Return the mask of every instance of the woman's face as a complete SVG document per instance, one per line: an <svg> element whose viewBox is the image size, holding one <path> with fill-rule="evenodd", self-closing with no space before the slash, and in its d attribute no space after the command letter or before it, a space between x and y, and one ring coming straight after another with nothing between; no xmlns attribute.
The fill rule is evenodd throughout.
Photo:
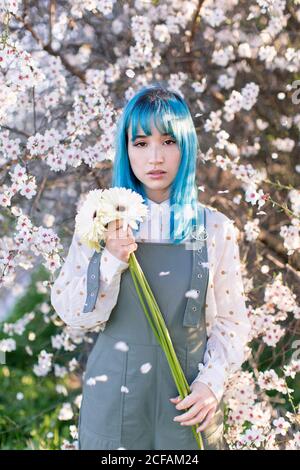
<svg viewBox="0 0 300 470"><path fill-rule="evenodd" d="M152 119L151 128L151 135L147 137L139 126L135 141L132 142L132 128L130 123L128 131L128 153L131 166L133 172L138 179L143 184L148 198L159 203L169 198L171 185L177 173L180 162L180 150L175 140L169 135L162 135L154 125ZM154 176L148 173L154 170L161 170L165 172L159 176Z"/></svg>

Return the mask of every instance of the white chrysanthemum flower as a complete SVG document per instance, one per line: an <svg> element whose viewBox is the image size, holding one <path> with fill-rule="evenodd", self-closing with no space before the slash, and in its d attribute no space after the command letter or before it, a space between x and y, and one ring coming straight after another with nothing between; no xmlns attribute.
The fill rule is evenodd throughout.
<svg viewBox="0 0 300 470"><path fill-rule="evenodd" d="M104 215L103 220L104 225L117 219L122 219L123 223L123 230L127 231L128 224L135 231L138 227L136 221L141 221L147 216L148 208L143 202L142 196L136 192L126 188L114 187L103 191L101 202L101 210Z"/></svg>
<svg viewBox="0 0 300 470"><path fill-rule="evenodd" d="M99 243L103 236L105 229L101 222L101 215L100 211L101 203L101 198L104 190L99 189L95 189L88 193L77 214L75 220L76 224L75 229L81 241L91 248L99 251Z"/></svg>
<svg viewBox="0 0 300 470"><path fill-rule="evenodd" d="M97 189L90 191L87 195L79 210L75 220L76 222L75 229L81 241L89 247L99 252L100 250L100 241L106 238L105 233L107 230L107 224L118 219L122 219L124 232L126 232L128 225L134 229L138 228L136 221L142 221L147 215L148 207L143 202L143 198L136 192L126 188L117 187L103 190Z"/></svg>

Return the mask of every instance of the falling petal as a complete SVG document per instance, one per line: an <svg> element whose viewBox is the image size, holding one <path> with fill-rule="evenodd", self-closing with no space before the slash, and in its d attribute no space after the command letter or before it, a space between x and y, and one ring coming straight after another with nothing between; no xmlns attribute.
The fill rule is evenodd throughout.
<svg viewBox="0 0 300 470"><path fill-rule="evenodd" d="M92 378L89 378L86 382L87 385L92 386L92 385L96 385L96 381L94 377L90 377Z"/></svg>
<svg viewBox="0 0 300 470"><path fill-rule="evenodd" d="M255 214L257 215L266 215L266 212L264 211L260 211Z"/></svg>
<svg viewBox="0 0 300 470"><path fill-rule="evenodd" d="M106 374L102 374L104 375L96 376L95 379L97 381L106 382L108 380L108 376Z"/></svg>
<svg viewBox="0 0 300 470"><path fill-rule="evenodd" d="M116 343L114 347L115 349L126 352L126 351L130 350L129 349L128 345L124 342L122 341L120 341Z"/></svg>
<svg viewBox="0 0 300 470"><path fill-rule="evenodd" d="M153 366L149 363L146 363L144 364L140 367L141 373L145 374L149 372L152 367Z"/></svg>
<svg viewBox="0 0 300 470"><path fill-rule="evenodd" d="M201 262L202 267L207 268L209 268L209 263L207 262Z"/></svg>
<svg viewBox="0 0 300 470"><path fill-rule="evenodd" d="M165 272L161 271L159 274L159 276L165 276L170 274L170 271Z"/></svg>
<svg viewBox="0 0 300 470"><path fill-rule="evenodd" d="M196 290L192 289L193 290L186 291L185 296L186 297L190 298L194 298L194 299L198 298L199 295Z"/></svg>
<svg viewBox="0 0 300 470"><path fill-rule="evenodd" d="M125 73L129 78L133 78L135 76L135 72L131 69L127 69L125 72Z"/></svg>

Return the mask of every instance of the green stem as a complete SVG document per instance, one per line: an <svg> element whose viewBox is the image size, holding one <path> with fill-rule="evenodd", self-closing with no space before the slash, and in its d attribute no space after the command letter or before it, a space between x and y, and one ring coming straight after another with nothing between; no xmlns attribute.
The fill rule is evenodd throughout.
<svg viewBox="0 0 300 470"><path fill-rule="evenodd" d="M174 362L174 365L185 386L183 392L190 393L188 382L187 382L179 361L176 355L176 353L170 336L163 316L160 311L159 307L149 285L145 276L134 254L133 255L135 258L135 264L137 265L150 296L152 301L154 304L156 310L157 318L165 334L168 339L167 344L169 347L170 353Z"/></svg>
<svg viewBox="0 0 300 470"><path fill-rule="evenodd" d="M181 398L185 398L190 392L190 388L180 364L173 346L166 324L155 298L144 274L138 262L134 253L131 253L129 260L129 266L133 281L144 311L152 329L160 345L165 353L176 386ZM201 433L196 433L197 425L192 425L192 430L199 448L204 451L204 448ZM151 319L146 306L142 297L142 293L143 293L152 317Z"/></svg>
<svg viewBox="0 0 300 470"><path fill-rule="evenodd" d="M144 281L141 275L140 270L137 270L137 266L135 265L134 264L135 271L137 275L138 276L136 276L140 283L145 297L153 315L153 319L154 319L159 336L161 346L165 349L167 354L168 360L171 360L170 352L168 346L166 342L165 333L162 328L162 327L158 321L157 314L151 300L151 296L149 294L148 290L145 285Z"/></svg>
<svg viewBox="0 0 300 470"><path fill-rule="evenodd" d="M166 326L157 304L153 302L153 295L149 286L145 281L145 277L133 253L133 260L135 267L138 271L139 275L139 279L141 283L144 294L148 302L148 305L151 305L154 318L161 341L161 345L166 353L168 361L170 365L172 372L174 371L176 379L174 383L179 384L179 388L181 391L180 378L181 374L180 373L179 368L181 368L180 364L177 359L176 355L172 349L173 346Z"/></svg>
<svg viewBox="0 0 300 470"><path fill-rule="evenodd" d="M141 294L139 285L138 284L136 277L135 269L134 268L129 259L129 267L133 280L134 283L141 303L147 318L153 331L154 332L158 342L160 343L160 339L152 320L152 319L150 316Z"/></svg>

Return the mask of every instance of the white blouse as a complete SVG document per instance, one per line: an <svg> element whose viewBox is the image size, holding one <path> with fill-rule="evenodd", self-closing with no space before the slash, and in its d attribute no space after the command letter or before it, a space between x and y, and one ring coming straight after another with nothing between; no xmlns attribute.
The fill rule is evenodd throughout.
<svg viewBox="0 0 300 470"><path fill-rule="evenodd" d="M224 214L207 205L206 229L208 233L207 246L208 251L209 275L206 302L206 325L208 339L203 362L198 365L199 373L193 382L198 381L205 383L214 393L218 401L222 398L226 382L230 374L236 372L245 360L245 347L248 342L251 324L248 317L240 265L239 247L237 241L237 230L231 220ZM82 313L86 296L86 278L89 261L94 251L82 244L75 233L63 266L51 289L51 302L59 317L68 325L74 328L95 329L104 330L112 310L117 302L120 286L121 274L128 268L129 264L118 259L105 247L102 253L100 265L100 288L94 311L87 313ZM170 231L169 219L170 209L170 200L168 199L159 204L149 199L149 215L140 225L140 229L135 235L136 241L157 241L169 239Z"/></svg>

